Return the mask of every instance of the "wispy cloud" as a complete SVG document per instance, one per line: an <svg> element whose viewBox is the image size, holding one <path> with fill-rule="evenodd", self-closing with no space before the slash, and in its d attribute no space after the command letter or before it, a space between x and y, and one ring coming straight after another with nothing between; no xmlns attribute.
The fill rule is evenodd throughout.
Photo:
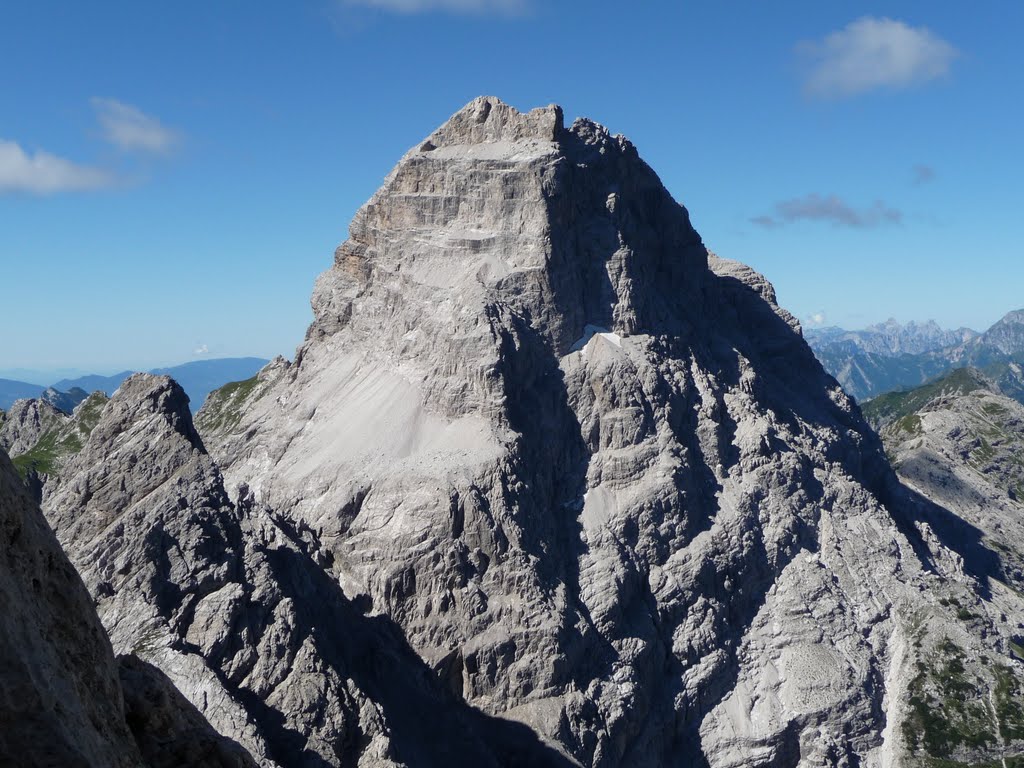
<svg viewBox="0 0 1024 768"><path fill-rule="evenodd" d="M797 50L809 60L810 65L803 89L807 95L819 98L836 98L853 95L881 88L901 89L924 83L946 75L959 53L955 47L924 27L912 27L901 21L886 18L862 17L819 41L799 43Z"/></svg>
<svg viewBox="0 0 1024 768"><path fill-rule="evenodd" d="M806 319L806 323L811 326L816 327L824 326L827 321L827 315L822 309L809 315Z"/></svg>
<svg viewBox="0 0 1024 768"><path fill-rule="evenodd" d="M436 11L472 14L485 14L492 13L512 15L522 13L527 9L528 0L342 0L345 5L366 7L403 14L413 14Z"/></svg>
<svg viewBox="0 0 1024 768"><path fill-rule="evenodd" d="M135 107L113 99L101 98L93 98L92 103L103 131L104 140L123 151L137 152L163 153L172 148L180 139L176 132L165 126L156 118L146 114Z"/></svg>
<svg viewBox="0 0 1024 768"><path fill-rule="evenodd" d="M899 224L902 220L902 212L889 206L881 201L875 201L871 206L864 208L853 207L836 195L824 196L814 193L803 197L782 201L775 205L773 215L763 215L751 218L751 222L764 228L773 228L801 220L822 221L838 226L854 228L866 228L889 224Z"/></svg>
<svg viewBox="0 0 1024 768"><path fill-rule="evenodd" d="M205 355L209 353L209 349L207 344L202 344L193 350L193 354L196 356L200 356Z"/></svg>
<svg viewBox="0 0 1024 768"><path fill-rule="evenodd" d="M753 217L749 220L755 224L766 229L772 229L781 226L781 222L777 220L772 216L768 215L761 215L759 216Z"/></svg>
<svg viewBox="0 0 1024 768"><path fill-rule="evenodd" d="M935 177L935 170L930 166L922 164L913 165L912 171L914 184L919 185L930 183Z"/></svg>
<svg viewBox="0 0 1024 768"><path fill-rule="evenodd" d="M18 143L0 139L0 193L17 193L48 194L57 192L94 189L109 186L115 182L114 176L104 169L80 164L40 150L30 153L25 151Z"/></svg>

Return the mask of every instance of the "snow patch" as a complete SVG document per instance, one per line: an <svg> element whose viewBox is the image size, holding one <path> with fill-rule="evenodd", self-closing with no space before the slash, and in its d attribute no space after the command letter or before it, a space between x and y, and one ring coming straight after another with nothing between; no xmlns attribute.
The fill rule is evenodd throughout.
<svg viewBox="0 0 1024 768"><path fill-rule="evenodd" d="M611 332L606 328L591 324L586 324L584 330L584 335L571 346L570 352L583 351L585 347L594 336L599 336L604 339L621 348L621 338L618 334Z"/></svg>

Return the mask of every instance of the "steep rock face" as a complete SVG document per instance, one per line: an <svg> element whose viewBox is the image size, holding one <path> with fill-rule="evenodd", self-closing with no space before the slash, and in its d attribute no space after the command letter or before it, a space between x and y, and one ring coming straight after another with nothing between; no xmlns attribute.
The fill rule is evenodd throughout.
<svg viewBox="0 0 1024 768"><path fill-rule="evenodd" d="M87 591L50 531L37 505L29 497L6 454L0 449L0 532L4 541L0 553L0 764L26 766L120 766L136 768L142 761L125 719L117 668L110 644L94 611Z"/></svg>
<svg viewBox="0 0 1024 768"><path fill-rule="evenodd" d="M988 347L1009 356L1018 356L1024 353L1024 310L1017 310L1008 313L985 332L978 341L978 345Z"/></svg>
<svg viewBox="0 0 1024 768"><path fill-rule="evenodd" d="M16 456L30 450L49 429L66 421L70 417L49 402L41 399L24 399L16 401L7 414L7 418L0 429L0 447L11 456Z"/></svg>
<svg viewBox="0 0 1024 768"><path fill-rule="evenodd" d="M250 715L231 692L224 669L241 653L236 665L247 671L252 668L252 640L238 624L247 593L238 514L223 492L218 471L206 454L191 421L186 394L169 378L138 374L127 378L105 409L82 451L67 464L59 479L48 488L44 509L52 526L97 602L97 610L118 653L131 652L162 670L222 733L241 742L256 758L266 757L266 745Z"/></svg>
<svg viewBox="0 0 1024 768"><path fill-rule="evenodd" d="M66 467L47 495L46 513L97 602L98 611L118 651L131 650L139 660L122 671L133 684L128 708L149 702L140 716L148 731L163 722L165 709L179 693L221 733L236 740L264 766L393 765L445 765L460 757L480 766L508 765L515 754L540 765L563 760L520 726L487 718L463 705L408 647L391 621L365 616L316 562L325 562L312 531L268 514L243 490L237 505L228 500L218 471L194 429L184 391L167 377L138 374L126 380L104 411L86 446ZM208 740L193 749L225 759L238 759L238 753ZM164 764L173 764L174 751L167 753Z"/></svg>
<svg viewBox="0 0 1024 768"><path fill-rule="evenodd" d="M390 619L453 691L484 712L522 721L584 765L892 765L903 753L897 708L915 652L902 609L916 604L922 627L943 619L945 609L919 593L928 580L917 554L878 500L895 486L878 441L849 399L820 367L764 277L738 264L709 257L687 216L627 141L584 119L565 129L556 106L521 114L493 98L476 99L404 158L361 212L313 295L314 321L296 358L233 421L210 432L230 489L315 532L344 591Z"/></svg>
<svg viewBox="0 0 1024 768"><path fill-rule="evenodd" d="M157 671L131 654L115 658L108 638L79 575L60 547L36 503L30 498L6 455L0 450L0 522L6 542L0 561L0 656L3 660L0 688L0 764L23 766L61 766L177 768L247 768L254 763L237 745L221 736Z"/></svg>

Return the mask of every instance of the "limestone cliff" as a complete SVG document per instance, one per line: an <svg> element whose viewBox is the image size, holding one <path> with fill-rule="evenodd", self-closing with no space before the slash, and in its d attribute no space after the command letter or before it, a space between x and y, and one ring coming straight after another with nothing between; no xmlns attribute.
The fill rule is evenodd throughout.
<svg viewBox="0 0 1024 768"><path fill-rule="evenodd" d="M293 363L265 376L257 396L239 396L227 420L210 420L209 440L233 495L246 496L316 535L327 573L376 616L387 617L454 693L485 713L522 722L583 766L893 765L923 748L900 729L916 664L957 621L939 595L969 594L973 583L941 582L932 560L949 542L926 542L910 520L915 504L900 490L874 433L833 379L822 370L766 280L749 268L709 256L688 218L630 142L585 119L566 128L557 106L522 114L495 99L481 97L405 155L360 213L313 294L314 321ZM972 653L984 646L977 633L957 638ZM956 744L944 754L985 754Z"/></svg>

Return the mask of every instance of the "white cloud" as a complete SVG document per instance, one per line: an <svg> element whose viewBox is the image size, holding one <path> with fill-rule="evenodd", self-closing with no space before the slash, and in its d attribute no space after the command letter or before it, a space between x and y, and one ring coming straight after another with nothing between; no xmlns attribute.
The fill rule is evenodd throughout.
<svg viewBox="0 0 1024 768"><path fill-rule="evenodd" d="M837 226L844 226L854 228L866 228L889 224L897 224L902 221L903 213L878 200L869 207L859 209L852 206L836 195L823 196L815 193L775 203L774 215L760 215L749 220L753 223L767 229L802 220L825 221Z"/></svg>
<svg viewBox="0 0 1024 768"><path fill-rule="evenodd" d="M37 151L33 154L28 153L16 142L0 139L0 194L10 192L27 192L37 194L45 194L66 191L93 189L108 186L114 183L114 177L107 171L99 168L81 165L43 151Z"/></svg>
<svg viewBox="0 0 1024 768"><path fill-rule="evenodd" d="M202 344L195 349L194 348L193 354L197 356L205 355L209 353L209 349L207 344Z"/></svg>
<svg viewBox="0 0 1024 768"><path fill-rule="evenodd" d="M924 27L911 27L903 22L887 18L863 17L848 24L844 29L830 34L820 41L800 43L797 50L809 58L812 64L804 85L805 94L825 98L848 96L880 88L905 88L938 78L948 73L951 63L959 54L956 48Z"/></svg>
<svg viewBox="0 0 1024 768"><path fill-rule="evenodd" d="M166 152L179 140L178 135L155 118L144 113L135 107L113 99L93 98L92 103L103 131L104 139L121 150L159 153Z"/></svg>
<svg viewBox="0 0 1024 768"><path fill-rule="evenodd" d="M405 14L413 14L434 11L483 14L489 13L516 14L526 10L527 0L343 0L348 5L356 5Z"/></svg>
<svg viewBox="0 0 1024 768"><path fill-rule="evenodd" d="M818 311L813 313L807 318L811 326L822 326L827 322L827 317L824 311Z"/></svg>

